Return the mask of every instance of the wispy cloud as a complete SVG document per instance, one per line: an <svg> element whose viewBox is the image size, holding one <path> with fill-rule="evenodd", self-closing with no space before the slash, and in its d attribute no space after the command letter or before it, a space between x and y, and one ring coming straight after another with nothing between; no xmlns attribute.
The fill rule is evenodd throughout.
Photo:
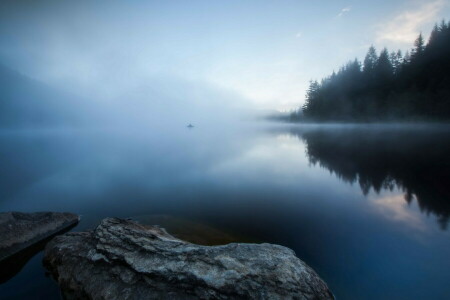
<svg viewBox="0 0 450 300"><path fill-rule="evenodd" d="M344 8L339 12L339 15L338 13L337 17L341 17L345 14L351 11L351 6L349 6Z"/></svg>
<svg viewBox="0 0 450 300"><path fill-rule="evenodd" d="M302 32L297 32L295 36L297 38L301 38L303 34Z"/></svg>
<svg viewBox="0 0 450 300"><path fill-rule="evenodd" d="M383 24L377 25L378 29L376 33L376 41L379 43L387 41L402 44L411 44L415 39L421 30L421 27L426 24L437 21L436 19L439 13L444 7L446 4L446 0L437 0L425 3L417 7L413 10L408 10L401 13L396 16L391 20Z"/></svg>

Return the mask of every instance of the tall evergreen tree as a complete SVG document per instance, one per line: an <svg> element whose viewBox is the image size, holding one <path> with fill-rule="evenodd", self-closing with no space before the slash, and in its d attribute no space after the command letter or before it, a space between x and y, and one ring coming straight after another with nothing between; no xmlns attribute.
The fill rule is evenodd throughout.
<svg viewBox="0 0 450 300"><path fill-rule="evenodd" d="M411 56L409 51L406 51L404 57L403 56L403 61L402 65L406 65L410 63L411 59Z"/></svg>
<svg viewBox="0 0 450 300"><path fill-rule="evenodd" d="M373 45L369 48L368 52L365 57L363 65L363 71L367 74L373 71L375 68L378 59L375 47Z"/></svg>
<svg viewBox="0 0 450 300"><path fill-rule="evenodd" d="M388 51L385 47L380 53L380 56L379 56L374 70L378 79L383 81L382 84L386 83L384 81L390 79L394 73L394 69L392 64L390 60Z"/></svg>
<svg viewBox="0 0 450 300"><path fill-rule="evenodd" d="M448 25L445 21L446 20L442 20L439 28L441 32L445 32L450 26L450 22Z"/></svg>
<svg viewBox="0 0 450 300"><path fill-rule="evenodd" d="M425 44L424 39L422 35L422 33L421 32L416 40L415 39L414 46L415 46L413 50L412 51L412 55L411 53L412 58L420 57L423 53L425 49Z"/></svg>
<svg viewBox="0 0 450 300"><path fill-rule="evenodd" d="M439 25L435 24L429 38L428 44L431 44L436 41L437 37L438 39L439 31L440 31L438 26Z"/></svg>
<svg viewBox="0 0 450 300"><path fill-rule="evenodd" d="M396 52L391 52L389 59L391 63L393 69L393 73L396 74L398 74L401 69L401 67L403 60L401 49Z"/></svg>

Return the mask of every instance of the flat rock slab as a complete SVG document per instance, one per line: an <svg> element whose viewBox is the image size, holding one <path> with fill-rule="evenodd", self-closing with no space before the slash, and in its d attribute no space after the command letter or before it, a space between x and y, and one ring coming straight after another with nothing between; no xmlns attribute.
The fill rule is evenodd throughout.
<svg viewBox="0 0 450 300"><path fill-rule="evenodd" d="M77 233L73 232L58 236L48 243L45 250L44 263L59 283L65 299L334 299L327 286L312 269L299 259L292 250L282 246L270 244L249 244L233 243L221 246L203 246L189 243L175 238L159 227L142 225L132 221L114 218L103 219L99 226L93 231Z"/></svg>
<svg viewBox="0 0 450 300"><path fill-rule="evenodd" d="M27 213L13 212L0 213L0 262L28 247L48 237L76 224L79 220L79 216L71 213L45 212Z"/></svg>

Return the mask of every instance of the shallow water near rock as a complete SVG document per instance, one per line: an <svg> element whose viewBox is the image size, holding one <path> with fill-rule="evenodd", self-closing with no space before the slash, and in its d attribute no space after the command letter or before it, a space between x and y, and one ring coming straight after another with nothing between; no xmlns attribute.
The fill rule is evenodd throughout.
<svg viewBox="0 0 450 300"><path fill-rule="evenodd" d="M244 123L227 126L200 124L190 130L183 124L140 130L124 128L1 131L0 136L0 211L69 211L82 215L81 221L74 231L92 228L104 217L132 218L148 224L162 223L173 235L195 232L197 243L214 244L233 241L268 242L289 247L321 276L339 299L444 299L449 295L450 265L450 235L448 227L450 211L450 129L444 126L362 125L312 126L257 125ZM0 285L0 299L59 299L58 286L45 274L40 251L23 268L15 277Z"/></svg>

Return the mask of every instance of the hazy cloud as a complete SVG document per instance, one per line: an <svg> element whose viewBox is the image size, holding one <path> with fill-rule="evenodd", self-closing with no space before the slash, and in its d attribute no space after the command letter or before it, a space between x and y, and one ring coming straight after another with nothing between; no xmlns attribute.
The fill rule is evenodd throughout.
<svg viewBox="0 0 450 300"><path fill-rule="evenodd" d="M351 11L351 6L350 6L343 8L337 16L337 17L341 17L345 14Z"/></svg>
<svg viewBox="0 0 450 300"><path fill-rule="evenodd" d="M423 25L436 21L439 13L444 7L446 4L446 0L436 0L424 4L417 7L413 10L408 10L401 13L396 16L391 20L383 24L378 26L378 30L376 34L376 38L377 42L386 42L386 41L410 45L415 40Z"/></svg>

